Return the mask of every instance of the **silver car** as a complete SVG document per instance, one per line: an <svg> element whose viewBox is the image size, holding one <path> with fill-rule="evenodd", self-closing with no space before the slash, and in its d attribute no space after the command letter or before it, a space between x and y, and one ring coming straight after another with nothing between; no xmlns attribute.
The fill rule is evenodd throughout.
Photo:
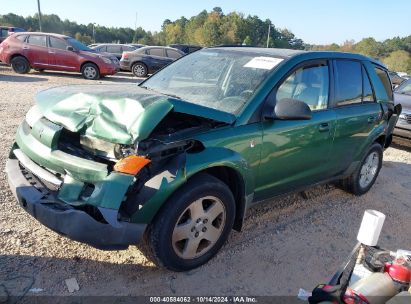
<svg viewBox="0 0 411 304"><path fill-rule="evenodd" d="M411 139L411 79L407 79L409 80L405 81L399 86L395 89L394 94L394 98L395 104L401 104L402 108L402 111L400 115L397 123L394 130L394 135Z"/></svg>

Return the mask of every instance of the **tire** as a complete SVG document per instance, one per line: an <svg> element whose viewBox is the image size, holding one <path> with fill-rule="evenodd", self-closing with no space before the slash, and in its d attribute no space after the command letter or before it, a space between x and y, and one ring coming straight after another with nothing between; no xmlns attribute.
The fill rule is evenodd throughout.
<svg viewBox="0 0 411 304"><path fill-rule="evenodd" d="M381 145L377 143L373 143L363 158L359 166L352 175L342 181L342 185L344 190L358 196L362 195L369 191L375 182L376 178L377 178L382 165L383 149Z"/></svg>
<svg viewBox="0 0 411 304"><path fill-rule="evenodd" d="M149 258L159 266L162 266L174 271L186 271L200 266L212 258L224 244L233 226L235 215L235 203L233 195L228 186L213 176L206 174L199 174L191 179L171 196L164 207L158 214L149 228L146 238Z"/></svg>
<svg viewBox="0 0 411 304"><path fill-rule="evenodd" d="M96 80L100 78L100 72L98 66L93 63L87 63L85 64L84 64L81 70L81 72L84 78L90 80Z"/></svg>
<svg viewBox="0 0 411 304"><path fill-rule="evenodd" d="M146 65L145 64L141 62L137 62L132 65L132 69L131 70L133 74L137 77L146 77L148 73L148 69Z"/></svg>
<svg viewBox="0 0 411 304"><path fill-rule="evenodd" d="M15 72L19 74L25 74L29 72L30 70L30 65L27 59L21 56L17 56L12 59L10 63L13 70Z"/></svg>

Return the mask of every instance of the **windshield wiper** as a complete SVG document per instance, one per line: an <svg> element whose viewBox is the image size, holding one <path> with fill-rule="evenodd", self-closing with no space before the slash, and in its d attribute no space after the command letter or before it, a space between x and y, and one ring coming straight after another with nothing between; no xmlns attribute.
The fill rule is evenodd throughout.
<svg viewBox="0 0 411 304"><path fill-rule="evenodd" d="M144 86L142 86L140 85L141 88L161 94L166 95L173 98L177 99L182 100L182 98L176 95L167 93L160 92L150 87Z"/></svg>
<svg viewBox="0 0 411 304"><path fill-rule="evenodd" d="M167 93L163 93L163 94L171 97L177 99L182 100L182 98L176 95Z"/></svg>

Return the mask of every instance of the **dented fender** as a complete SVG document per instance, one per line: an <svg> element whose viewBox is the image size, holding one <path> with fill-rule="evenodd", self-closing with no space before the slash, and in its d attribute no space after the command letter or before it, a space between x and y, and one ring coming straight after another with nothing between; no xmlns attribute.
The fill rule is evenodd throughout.
<svg viewBox="0 0 411 304"><path fill-rule="evenodd" d="M164 170L146 182L142 189L136 195L137 201L143 206L131 218L131 222L136 223L150 223L159 210L171 195L190 179L194 175L212 167L228 167L237 171L244 180L244 188L246 197L252 196L254 184L253 176L247 162L242 158L240 154L228 149L219 147L209 147L197 153L182 153L173 158L167 165Z"/></svg>

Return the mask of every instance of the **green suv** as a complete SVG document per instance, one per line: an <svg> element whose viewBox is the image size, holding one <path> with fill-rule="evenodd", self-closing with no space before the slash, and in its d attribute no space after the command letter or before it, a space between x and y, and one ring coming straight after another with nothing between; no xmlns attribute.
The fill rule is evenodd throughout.
<svg viewBox="0 0 411 304"><path fill-rule="evenodd" d="M358 55L332 52L316 52L240 47L218 47L204 49L182 58L138 85L83 85L59 87L40 92L19 128L6 168L11 188L24 209L44 225L65 236L101 249L125 249L144 240L144 250L156 263L177 271L188 270L203 264L213 257L225 242L232 228L241 231L246 210L255 203L319 183L336 182L349 192L358 195L366 193L375 181L382 164L383 149L390 145L392 132L399 115L393 105L391 84L385 67L375 60Z"/></svg>

